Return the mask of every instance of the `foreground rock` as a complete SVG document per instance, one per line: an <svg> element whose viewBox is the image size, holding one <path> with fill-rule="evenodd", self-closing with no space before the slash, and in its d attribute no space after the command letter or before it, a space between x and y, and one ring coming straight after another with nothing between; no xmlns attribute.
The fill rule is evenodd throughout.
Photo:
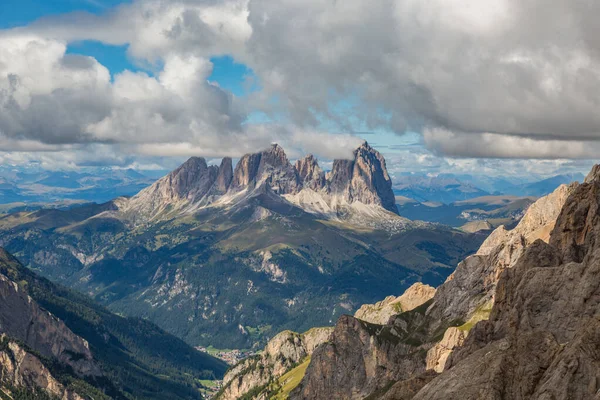
<svg viewBox="0 0 600 400"><path fill-rule="evenodd" d="M513 268L504 272L498 285L495 304L489 320L476 324L464 346L453 354L446 371L426 385L414 398L422 399L504 398L550 399L597 399L599 387L600 347L600 244L597 240L600 234L600 180L595 168L585 182L573 192L562 209L548 243L538 240L528 248Z"/></svg>
<svg viewBox="0 0 600 400"><path fill-rule="evenodd" d="M421 305L429 300L435 295L436 289L428 285L417 282L407 289L402 295L397 297L393 296L389 296L383 300L375 304L368 304L361 306L354 316L359 319L374 324L379 324L383 325L387 323L392 316L411 310Z"/></svg>
<svg viewBox="0 0 600 400"><path fill-rule="evenodd" d="M291 399L344 399L385 398L408 399L414 396L421 398L497 398L488 393L482 397L473 390L470 397L459 391L453 392L443 388L455 385L451 377L437 385L440 378L435 378L435 373L444 371L457 363L466 356L464 348L470 348L475 351L482 346L481 340L489 340L489 323L490 312L506 302L505 285L499 282L514 273L515 265L526 263L529 247L549 246L543 240L561 243L573 260L581 261L581 236L589 230L579 225L590 217L580 217L573 221L563 215L587 215L592 207L566 212L582 187L574 185L559 187L555 192L533 204L517 227L511 231L499 227L474 255L461 262L455 272L435 293L432 300L410 311L391 317L380 311L391 306L393 299L362 309L357 315L367 319L370 313L379 325L371 324L346 315L340 319L330 340L316 350L302 382L292 394ZM479 360L477 366L464 370L464 385L471 384L468 375L478 373L486 359L483 352L474 357ZM513 325L516 318L531 324L533 320L520 312L511 313L513 319L503 330ZM543 265L560 258L545 251L541 261L532 264ZM506 342L498 342L499 355L506 349ZM541 297L548 303L554 298L550 292ZM538 312L547 310L547 305L539 305ZM423 385L432 390L419 394ZM545 320L550 324L553 318L544 314ZM518 347L516 351L523 351L526 347ZM554 229L552 240L548 233ZM452 392L455 397L444 397ZM580 199L573 204L582 204ZM526 358L517 358L525 363ZM541 363L541 368L550 364ZM440 376L448 376L446 371ZM574 252L572 243L576 243Z"/></svg>
<svg viewBox="0 0 600 400"><path fill-rule="evenodd" d="M315 348L329 339L334 328L314 328L302 334L286 331L280 333L270 340L261 354L242 361L228 371L223 380L223 388L216 398L224 400L232 400L237 399L252 391L255 399L273 395L278 388L269 385L312 355Z"/></svg>

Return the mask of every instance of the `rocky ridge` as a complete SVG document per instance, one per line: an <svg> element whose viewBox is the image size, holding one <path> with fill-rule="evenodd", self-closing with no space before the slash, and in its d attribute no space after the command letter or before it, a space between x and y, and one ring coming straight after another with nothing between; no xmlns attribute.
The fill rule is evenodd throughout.
<svg viewBox="0 0 600 400"><path fill-rule="evenodd" d="M483 325L490 316L490 311L497 308L496 302L500 302L502 285L499 281L521 261L531 246L549 239L548 231L560 229L561 216L579 187L573 184L559 187L555 192L532 205L519 225L511 231L507 231L502 227L497 229L481 247L477 253L461 262L456 270L436 292L432 299L422 306L389 318L384 324L371 324L349 316L340 318L330 341L316 349L303 381L292 394L291 399L319 399L324 398L357 399L366 397L379 398L384 396L386 392L411 398L421 388L415 382L423 386L435 377L435 372L443 371L456 362L454 352L481 335L470 332L473 327ZM571 234L570 242L581 241L580 236ZM582 257L577 254L573 258L578 260ZM346 368L347 364L355 366L351 369ZM445 392L438 386L441 394ZM572 232L569 228L562 231Z"/></svg>
<svg viewBox="0 0 600 400"><path fill-rule="evenodd" d="M598 309L600 302L600 246L596 239L600 233L600 168L596 165L585 182L574 189L562 208L547 243L538 239L526 249L513 268L505 270L497 285L495 301L489 320L480 322L473 328L463 346L452 354L443 373L426 385L415 395L414 399L504 398L553 399L598 399L600 324Z"/></svg>
<svg viewBox="0 0 600 400"><path fill-rule="evenodd" d="M419 282L417 282L410 287L400 296L388 296L383 300L374 304L366 304L360 307L356 312L354 317L370 323L384 325L388 323L390 317L413 309L432 299L437 289Z"/></svg>
<svg viewBox="0 0 600 400"><path fill-rule="evenodd" d="M300 334L290 331L283 331L270 340L261 354L242 361L230 369L224 377L222 390L216 398L222 400L235 400L252 391L257 393L253 398L268 398L280 389L276 385L276 380L310 357L316 347L328 340L333 328L314 328L304 333Z"/></svg>
<svg viewBox="0 0 600 400"><path fill-rule="evenodd" d="M387 172L384 157L365 142L354 152L354 160L335 160L332 171L326 175L321 169L315 157L309 154L292 165L281 147L276 144L261 152L243 155L232 172L232 159L224 158L220 166L208 166L205 159L200 157L192 157L178 168L129 200L119 205L120 209L134 219L140 214L152 218L162 215L171 216L173 212L177 213L195 211L202 207L229 205L254 194L267 190L284 197L288 201L310 212L337 216L340 207L350 207L356 203L379 207L383 210L397 214L391 180Z"/></svg>

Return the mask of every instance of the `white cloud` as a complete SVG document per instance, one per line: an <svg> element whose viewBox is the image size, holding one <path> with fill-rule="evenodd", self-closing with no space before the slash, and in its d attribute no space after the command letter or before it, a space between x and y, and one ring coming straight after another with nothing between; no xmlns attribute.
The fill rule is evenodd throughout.
<svg viewBox="0 0 600 400"><path fill-rule="evenodd" d="M600 29L594 18L600 11L600 2L561 0L430 0L332 1L300 0L138 0L97 16L82 13L44 19L25 27L0 33L0 134L5 142L29 141L55 147L67 144L111 143L143 154L235 154L253 150L274 140L327 155L346 154L352 140L318 132L323 118L335 120L341 127L352 127L351 119L364 121L367 129L383 127L401 133L408 129L423 132L425 145L438 154L456 157L577 158L595 157L600 139ZM111 83L109 72L93 58L64 55L67 42L95 39L110 44L127 44L131 57L158 70L156 76L130 72L119 73ZM205 81L212 68L208 58L229 53L256 73L261 90L241 99ZM251 126L241 124L250 111L265 111L290 126ZM356 98L351 115L332 106Z"/></svg>

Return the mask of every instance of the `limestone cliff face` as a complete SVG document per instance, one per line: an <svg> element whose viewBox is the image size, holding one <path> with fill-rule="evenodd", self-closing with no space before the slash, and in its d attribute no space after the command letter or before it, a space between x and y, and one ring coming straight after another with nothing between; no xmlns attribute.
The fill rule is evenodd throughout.
<svg viewBox="0 0 600 400"><path fill-rule="evenodd" d="M212 189L212 194L217 195L221 195L226 193L230 186L233 179L232 159L227 157L222 159L222 161L219 167L218 174Z"/></svg>
<svg viewBox="0 0 600 400"><path fill-rule="evenodd" d="M371 324L348 315L340 317L330 340L317 348L313 354L311 362L301 383L290 395L290 399L363 399L373 393L384 389L389 383L410 378L414 374L425 372L424 354L421 345L422 338L411 333L411 328L422 324L424 320L424 310L417 309L403 314L404 318L395 320L394 323L384 326Z"/></svg>
<svg viewBox="0 0 600 400"><path fill-rule="evenodd" d="M552 399L598 399L600 358L598 354L600 339L600 244L597 240L600 230L600 183L597 166L585 183L576 188L564 204L547 244L540 239L527 248L514 267L503 272L497 287L495 303L488 321L481 322L473 328L463 347L453 353L444 372L428 384L416 395L415 399L503 398Z"/></svg>
<svg viewBox="0 0 600 400"><path fill-rule="evenodd" d="M10 391L12 388L17 389L24 389L30 392L40 390L58 398L62 400L83 400L83 398L73 391L66 388L52 376L50 372L44 365L37 356L27 351L15 342L9 339L4 335L0 335L0 341L3 347L0 351L0 387L4 395L11 395Z"/></svg>
<svg viewBox="0 0 600 400"><path fill-rule="evenodd" d="M159 180L149 187L143 190L131 199L124 208L136 213L144 213L153 215L166 210L183 206L192 202L201 201L203 197L207 194L215 182L219 171L218 167L214 166L208 166L204 158L196 157L192 157L178 168Z"/></svg>
<svg viewBox="0 0 600 400"><path fill-rule="evenodd" d="M289 331L281 332L268 342L264 350L260 355L244 360L229 370L223 380L223 390L217 399L226 400L233 400L239 398L253 389L262 388L274 379L283 375L311 355L316 347L328 340L334 328L314 328L302 334ZM256 398L261 398L261 394L257 394Z"/></svg>
<svg viewBox="0 0 600 400"><path fill-rule="evenodd" d="M460 346L462 346L468 334L467 330L456 327L449 327L445 332L441 341L437 343L428 351L426 361L426 369L435 371L435 372L440 373L444 371L448 359L454 350Z"/></svg>
<svg viewBox="0 0 600 400"><path fill-rule="evenodd" d="M475 255L467 258L457 266L456 270L438 290L435 297L431 312L433 318L439 320L450 320L461 319L466 320L478 310L484 308L489 310L494 302L495 289L502 272L508 268L512 268L530 244L539 239L547 241L562 208L570 194L577 188L577 183L569 186L563 185L547 196L541 198L531 205L518 225L512 230L508 231L502 226L496 229L486 240Z"/></svg>
<svg viewBox="0 0 600 400"><path fill-rule="evenodd" d="M365 142L354 152L354 160L335 160L331 171L327 176L328 190L330 194L337 197L350 204L356 202L367 204L375 204L391 212L396 213L395 199L392 188L392 182L387 170L384 157Z"/></svg>
<svg viewBox="0 0 600 400"><path fill-rule="evenodd" d="M385 325L393 315L412 310L433 298L436 289L428 285L417 282L407 289L402 295L397 297L393 296L389 296L383 300L375 304L366 304L360 307L355 314L355 317L369 323Z"/></svg>
<svg viewBox="0 0 600 400"><path fill-rule="evenodd" d="M325 174L319 166L316 158L312 155L307 155L307 156L296 161L294 168L296 169L299 178L304 187L316 191L325 190L326 184Z"/></svg>
<svg viewBox="0 0 600 400"><path fill-rule="evenodd" d="M24 292L13 282L0 273L0 333L7 335L12 338L20 340L32 349L49 358L53 358L73 368L76 373L80 375L96 376L101 374L100 370L94 361L87 342L75 334L61 321L48 312L42 309Z"/></svg>
<svg viewBox="0 0 600 400"><path fill-rule="evenodd" d="M532 205L519 225L511 231L500 228L490 236L477 253L460 263L455 272L435 293L432 300L410 311L394 316L383 315L377 322L389 318L381 325L373 325L348 316L340 318L330 341L316 350L303 380L293 395L292 399L358 399L379 393L382 398L412 398L425 385L434 385L435 373L444 371L463 357L463 346L482 337L487 338L488 331L479 331L492 312L505 301L501 277L512 273L513 267L523 261L530 247L549 239L549 230L554 232L550 242L568 249L564 251L574 261L581 262L585 248L589 248L590 229L583 223L591 220L596 208L584 204L592 204L596 194L587 194L587 202L571 201L580 187L573 185L560 187L552 194ZM374 308L383 309L395 301L389 298ZM577 208L567 215L579 215L577 220L563 216L569 207ZM549 264L554 259L548 252L540 265ZM459 398L495 398L488 396L480 397L473 395ZM369 315L365 307L358 315ZM524 314L514 313L513 318L521 318ZM529 324L532 317L524 317ZM476 375L476 368L468 372ZM441 387L436 386L440 393L444 393ZM565 233L556 236L558 230ZM446 380L445 385L453 385ZM388 387L388 395L383 395Z"/></svg>
<svg viewBox="0 0 600 400"><path fill-rule="evenodd" d="M235 169L232 184L232 188L237 189L241 189L246 187L252 182L256 179L260 163L261 156L260 152L256 154L247 154L242 157L238 162Z"/></svg>
<svg viewBox="0 0 600 400"><path fill-rule="evenodd" d="M365 204L376 204L391 212L397 212L395 201L395 197L392 190L392 182L387 170L384 157L365 142L355 151L355 160L352 173L352 177L350 185L352 201L358 201Z"/></svg>

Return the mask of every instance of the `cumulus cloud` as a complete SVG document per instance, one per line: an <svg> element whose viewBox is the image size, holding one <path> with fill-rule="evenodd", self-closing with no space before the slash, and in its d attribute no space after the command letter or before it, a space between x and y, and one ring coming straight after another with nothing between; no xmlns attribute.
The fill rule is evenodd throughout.
<svg viewBox="0 0 600 400"><path fill-rule="evenodd" d="M237 153L255 149L275 139L309 149L316 136L326 139L316 149L331 156L342 142L342 153L347 153L352 140L325 135L317 128L328 119L349 130L357 118L368 128L385 128L401 134L408 130L422 132L425 145L437 153L456 157L578 158L595 157L600 137L600 31L594 17L600 13L600 3L581 0L430 0L332 1L300 0L136 0L100 15L78 14L49 18L0 34L3 45L0 51L0 131L4 139L36 141L52 147L73 143L117 143L134 151L150 154ZM159 71L155 76L125 71L112 80L107 70L94 59L64 54L67 42L93 40L126 46L136 62L150 64ZM262 89L241 99L205 81L212 68L209 57L229 53L252 69ZM284 117L290 126L251 127L242 124L249 112L257 110ZM338 104L355 100L351 111L339 112Z"/></svg>

